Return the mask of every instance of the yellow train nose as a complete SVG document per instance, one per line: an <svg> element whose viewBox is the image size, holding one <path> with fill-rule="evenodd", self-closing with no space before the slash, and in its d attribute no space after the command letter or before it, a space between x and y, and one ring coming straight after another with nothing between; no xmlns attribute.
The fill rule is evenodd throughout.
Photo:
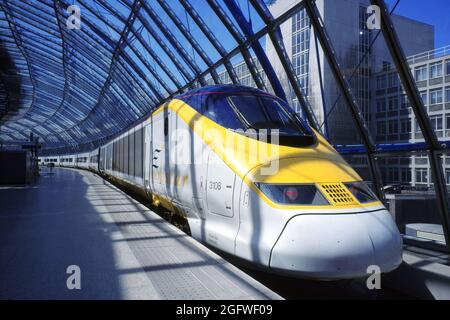
<svg viewBox="0 0 450 320"><path fill-rule="evenodd" d="M257 167L251 172L250 177L256 181L267 183L321 183L338 182L361 181L360 177L340 156L330 157L309 156L305 157L293 157L277 159L272 160L268 165L261 165Z"/></svg>
<svg viewBox="0 0 450 320"><path fill-rule="evenodd" d="M360 177L338 154L334 157L291 157L278 160L273 160L268 164L255 167L245 178L246 183L250 185L256 184L257 188L253 188L267 204L268 203L273 207L279 207L279 205L302 206L307 206L311 207L328 205L330 207L345 209L359 208L381 204L372 192L369 187L362 182ZM291 191L299 194L306 191L311 197L318 195L314 201L278 201L269 195L276 193L281 197L280 193L284 194L285 198L289 198L287 194L283 193L289 192L290 187L297 189ZM327 201L315 201L322 196ZM310 186L315 190L307 190L306 186Z"/></svg>

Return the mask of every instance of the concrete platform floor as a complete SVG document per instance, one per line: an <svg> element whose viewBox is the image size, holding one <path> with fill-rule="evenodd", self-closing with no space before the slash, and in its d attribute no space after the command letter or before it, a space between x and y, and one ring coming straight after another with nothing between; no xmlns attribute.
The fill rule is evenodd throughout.
<svg viewBox="0 0 450 320"><path fill-rule="evenodd" d="M45 168L36 185L24 187L0 187L0 299L279 299L280 297L261 284L182 232L118 189L93 173L79 170L56 168L52 175ZM81 273L81 289L69 290L66 283L71 274L65 273L70 265L79 266Z"/></svg>
<svg viewBox="0 0 450 320"><path fill-rule="evenodd" d="M413 297L421 299L438 300L450 300L450 254L429 250L412 246L404 246L403 258L403 262L400 267L386 276L386 283L391 287L408 294Z"/></svg>

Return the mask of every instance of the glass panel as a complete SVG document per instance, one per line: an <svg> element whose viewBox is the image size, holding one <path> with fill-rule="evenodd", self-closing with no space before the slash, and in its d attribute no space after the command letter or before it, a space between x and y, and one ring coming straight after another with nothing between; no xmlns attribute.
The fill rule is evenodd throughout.
<svg viewBox="0 0 450 320"><path fill-rule="evenodd" d="M439 213L437 200L428 157L426 153L407 153L401 156L383 156L379 158L380 170L382 175L385 195L389 210L394 217L399 228L405 239L412 239L417 241L431 243L435 245L445 245L445 241L443 233L441 217Z"/></svg>
<svg viewBox="0 0 450 320"><path fill-rule="evenodd" d="M450 56L450 49L448 39L443 35L449 32L450 28L446 22L447 17L443 12L450 10L450 3L446 2L439 2L429 8L432 14L428 15L420 11L411 10L411 4L401 1L396 6L392 18L394 25L398 33L402 48L407 56L407 60L411 69L425 106L431 121L432 126L439 140L446 141L450 135L450 131L447 131L446 122L446 118L450 108L446 101L446 88L450 79L446 79L447 65L447 61ZM408 142L424 142L423 137L418 126L414 126L414 134ZM416 6L428 5L425 0L418 0ZM417 125L413 114L410 115L411 121ZM398 1L390 0L389 3L393 5ZM414 36L410 36L413 29L414 31Z"/></svg>
<svg viewBox="0 0 450 320"><path fill-rule="evenodd" d="M357 182L353 183L344 183L347 188L360 203L367 203L379 201L378 199L367 184L363 182Z"/></svg>
<svg viewBox="0 0 450 320"><path fill-rule="evenodd" d="M297 12L280 26L283 43L286 53L290 60L293 72L299 87L308 102L306 106L302 106L287 76L271 38L266 37L266 52L285 91L288 101L292 108L301 118L306 119L306 110L311 110L319 128L333 144L338 145L361 144L360 136L356 129L350 110L342 97L342 93L335 80L327 60L324 55L321 46L316 40L314 31L311 27L306 11L302 9ZM283 13L276 11L281 7L276 3L269 9L277 16Z"/></svg>
<svg viewBox="0 0 450 320"><path fill-rule="evenodd" d="M415 83L420 93L431 124L432 129L440 141L446 142L450 136L450 119L447 115L450 109L450 105L446 104L446 81L450 80L446 78L446 62L450 55L448 37L444 36L450 29L447 23L447 16L444 12L450 10L450 2L440 2L428 7L432 14L426 14L421 11L411 10L411 4L400 1L396 7L392 17L393 22L398 34L401 45L407 56L407 60L415 78ZM433 176L428 158L425 154L421 155L410 155L411 179L411 186L413 195L409 201L417 203L417 208L411 207L408 219L404 222L406 235L424 239L420 240L444 244L441 218L438 212L436 193L434 189L434 181L436 177ZM410 111L410 120L413 125L411 138L405 141L412 143L420 143L424 142L423 134L413 113ZM446 156L443 160L444 176L439 179L447 179ZM418 7L428 5L425 0L420 0L415 3ZM408 231L408 225L414 224L414 228ZM391 5L397 1L392 0ZM401 88L401 94L405 93Z"/></svg>
<svg viewBox="0 0 450 320"><path fill-rule="evenodd" d="M367 155L363 154L361 155L343 155L344 158L360 176L362 179L364 181L371 187L374 192L373 187L372 179L369 166L367 159Z"/></svg>

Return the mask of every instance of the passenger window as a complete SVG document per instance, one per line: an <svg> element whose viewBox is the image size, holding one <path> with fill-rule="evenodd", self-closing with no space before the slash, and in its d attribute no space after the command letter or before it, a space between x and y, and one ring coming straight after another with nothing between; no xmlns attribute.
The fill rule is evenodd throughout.
<svg viewBox="0 0 450 320"><path fill-rule="evenodd" d="M164 118L164 136L167 136L168 134L169 129L168 126L169 125L168 122L168 118L167 114Z"/></svg>

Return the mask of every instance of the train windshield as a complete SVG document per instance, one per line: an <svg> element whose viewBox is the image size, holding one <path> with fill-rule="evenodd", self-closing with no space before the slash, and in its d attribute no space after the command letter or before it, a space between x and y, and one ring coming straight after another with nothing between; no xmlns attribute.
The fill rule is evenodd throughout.
<svg viewBox="0 0 450 320"><path fill-rule="evenodd" d="M275 99L270 97L254 95L250 95L246 96L230 96L229 101L240 119L249 127L253 129L278 129L282 134L291 135L298 135L304 131L303 125L278 101Z"/></svg>

